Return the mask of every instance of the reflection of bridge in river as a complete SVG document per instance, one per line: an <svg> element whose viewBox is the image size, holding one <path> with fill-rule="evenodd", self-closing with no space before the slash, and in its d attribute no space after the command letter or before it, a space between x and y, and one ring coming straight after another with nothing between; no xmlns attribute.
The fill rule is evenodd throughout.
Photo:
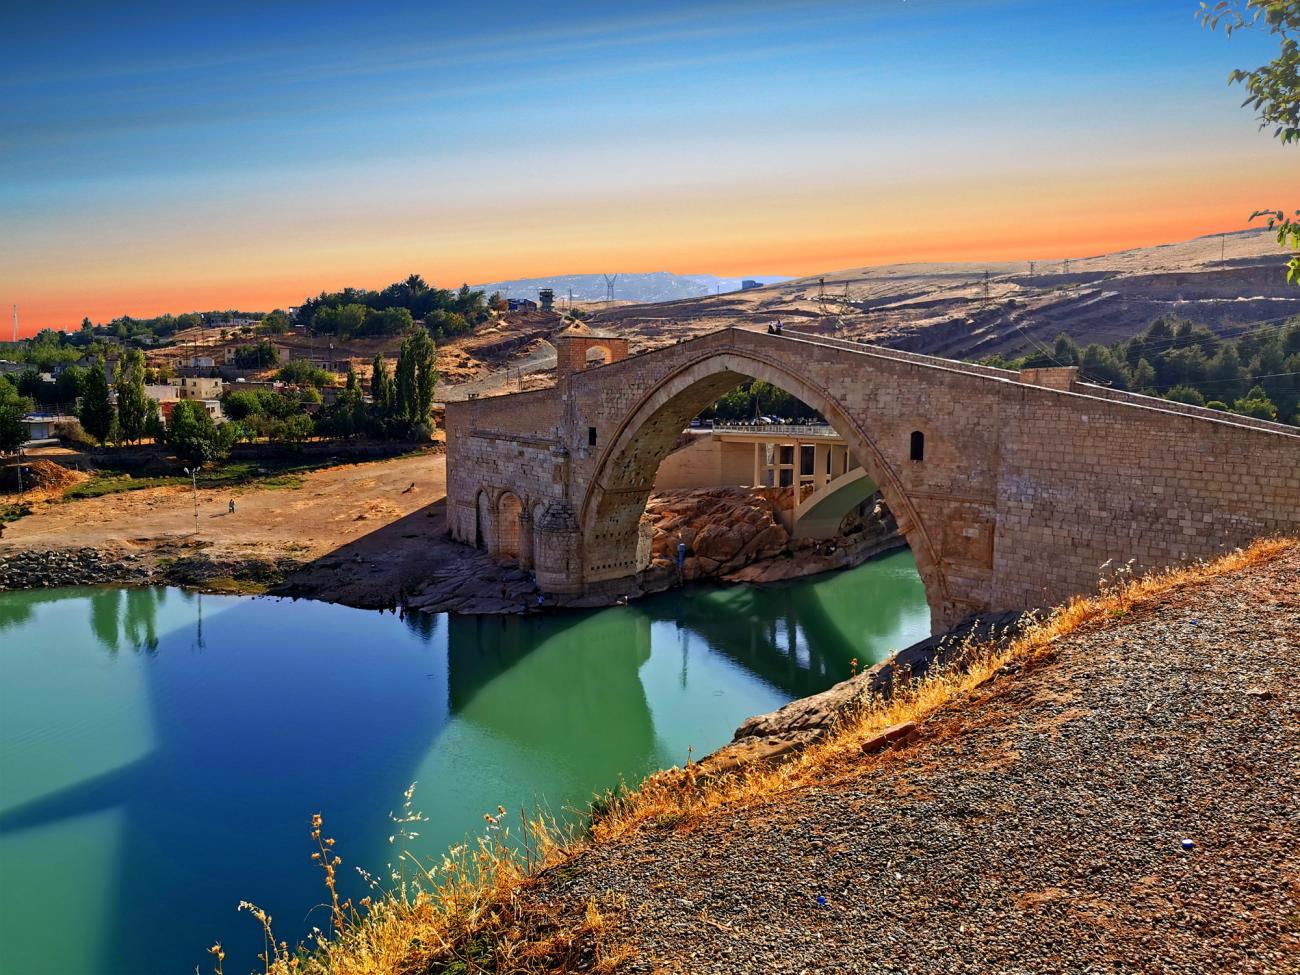
<svg viewBox="0 0 1300 975"><path fill-rule="evenodd" d="M0 639L18 660L41 616L68 619L66 638L41 651L76 658L77 679L54 667L63 693L39 698L20 672L0 671L0 688L12 689L0 713L10 742L31 697L32 728L52 730L67 755L35 780L10 784L0 802L0 859L15 874L11 851L25 850L57 872L91 820L109 830L101 882L113 897L112 914L86 920L76 950L96 960L62 968L118 973L190 969L218 934L235 956L251 958L261 936L232 910L242 897L255 897L296 937L305 906L319 902L318 882L306 859L308 816L323 810L350 863L377 868L391 858L389 810L410 782L422 778L421 807L438 818L441 840L454 843L499 801L526 801L533 794L580 804L599 789L724 741L744 716L817 691L847 674L851 660L922 636L926 611L918 580L906 571L877 572L857 569L870 584L871 600L846 576L758 591L746 587L678 592L603 612L521 617L407 616L405 621L332 605L204 596L163 589L91 589L19 594L0 599ZM18 895L55 909L64 902L63 881L55 875ZM105 674L133 674L118 697L93 682L102 662ZM140 938L139 916L158 921L149 939ZM29 969L0 949L0 969ZM171 905L184 890L183 915ZM363 893L348 874L348 894ZM741 699L760 705L735 712Z"/></svg>

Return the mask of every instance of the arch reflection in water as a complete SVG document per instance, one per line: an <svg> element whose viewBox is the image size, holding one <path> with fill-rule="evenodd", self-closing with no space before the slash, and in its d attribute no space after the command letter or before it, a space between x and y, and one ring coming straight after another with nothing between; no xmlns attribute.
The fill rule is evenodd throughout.
<svg viewBox="0 0 1300 975"><path fill-rule="evenodd" d="M583 805L593 792L724 743L740 720L846 677L853 656L864 662L927 634L926 602L906 552L848 573L778 588L687 591L595 613L537 618L393 617L319 604L190 595L171 590L85 590L0 596L0 861L1 970L123 972L191 969L218 936L236 961L251 965L261 942L248 919L233 913L239 899L255 899L275 916L283 937L296 939L321 918L309 912L322 899L306 842L308 816L323 811L347 863L380 872L397 852L387 841L403 788L418 779L417 806L427 815L418 852L433 854L479 829L484 811L543 802L554 812ZM71 906L86 922L77 940L62 935Z"/></svg>

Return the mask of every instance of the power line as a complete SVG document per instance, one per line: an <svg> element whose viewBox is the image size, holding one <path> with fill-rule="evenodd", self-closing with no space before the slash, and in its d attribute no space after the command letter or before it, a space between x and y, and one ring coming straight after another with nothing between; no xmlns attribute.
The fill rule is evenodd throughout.
<svg viewBox="0 0 1300 975"><path fill-rule="evenodd" d="M1189 381L1187 384L1198 388L1205 385L1243 384L1252 383L1258 380L1273 378L1279 378L1300 376L1300 372L1295 371L1281 373L1265 374L1243 377L1236 379L1201 380Z"/></svg>

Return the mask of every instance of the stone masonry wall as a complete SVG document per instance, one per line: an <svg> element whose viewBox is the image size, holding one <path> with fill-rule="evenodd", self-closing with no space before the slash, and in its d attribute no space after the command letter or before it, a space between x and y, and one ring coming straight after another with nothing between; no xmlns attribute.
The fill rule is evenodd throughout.
<svg viewBox="0 0 1300 975"><path fill-rule="evenodd" d="M448 405L449 498L454 536L473 544L478 524L493 517L507 489L523 499L539 585L562 593L612 585L637 574L641 516L660 461L697 411L747 377L775 383L824 413L878 486L916 556L937 627L974 613L1041 606L1093 589L1106 561L1147 569L1215 554L1271 532L1300 532L1300 435L1290 429L1163 409L1158 399L1093 397L1081 383L1068 390L1020 383L1013 374L943 360L808 338L730 329L563 378L556 389ZM914 433L924 437L923 459L910 456Z"/></svg>

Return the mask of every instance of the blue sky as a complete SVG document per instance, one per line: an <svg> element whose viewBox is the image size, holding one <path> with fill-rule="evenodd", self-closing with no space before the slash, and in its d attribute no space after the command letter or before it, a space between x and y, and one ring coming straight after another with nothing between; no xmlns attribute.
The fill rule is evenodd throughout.
<svg viewBox="0 0 1300 975"><path fill-rule="evenodd" d="M307 292L348 283L378 285L416 269L442 282L602 269L798 273L893 259L1077 253L1241 226L1252 187L1265 205L1294 180L1294 159L1258 130L1226 73L1272 56L1267 37L1211 35L1196 23L1194 2L1091 3L878 0L862 3L629 4L212 4L28 5L10 14L9 55L0 67L0 223L0 299L32 307L32 325L170 308L290 304ZM978 228L950 243L935 228L966 220Z"/></svg>

